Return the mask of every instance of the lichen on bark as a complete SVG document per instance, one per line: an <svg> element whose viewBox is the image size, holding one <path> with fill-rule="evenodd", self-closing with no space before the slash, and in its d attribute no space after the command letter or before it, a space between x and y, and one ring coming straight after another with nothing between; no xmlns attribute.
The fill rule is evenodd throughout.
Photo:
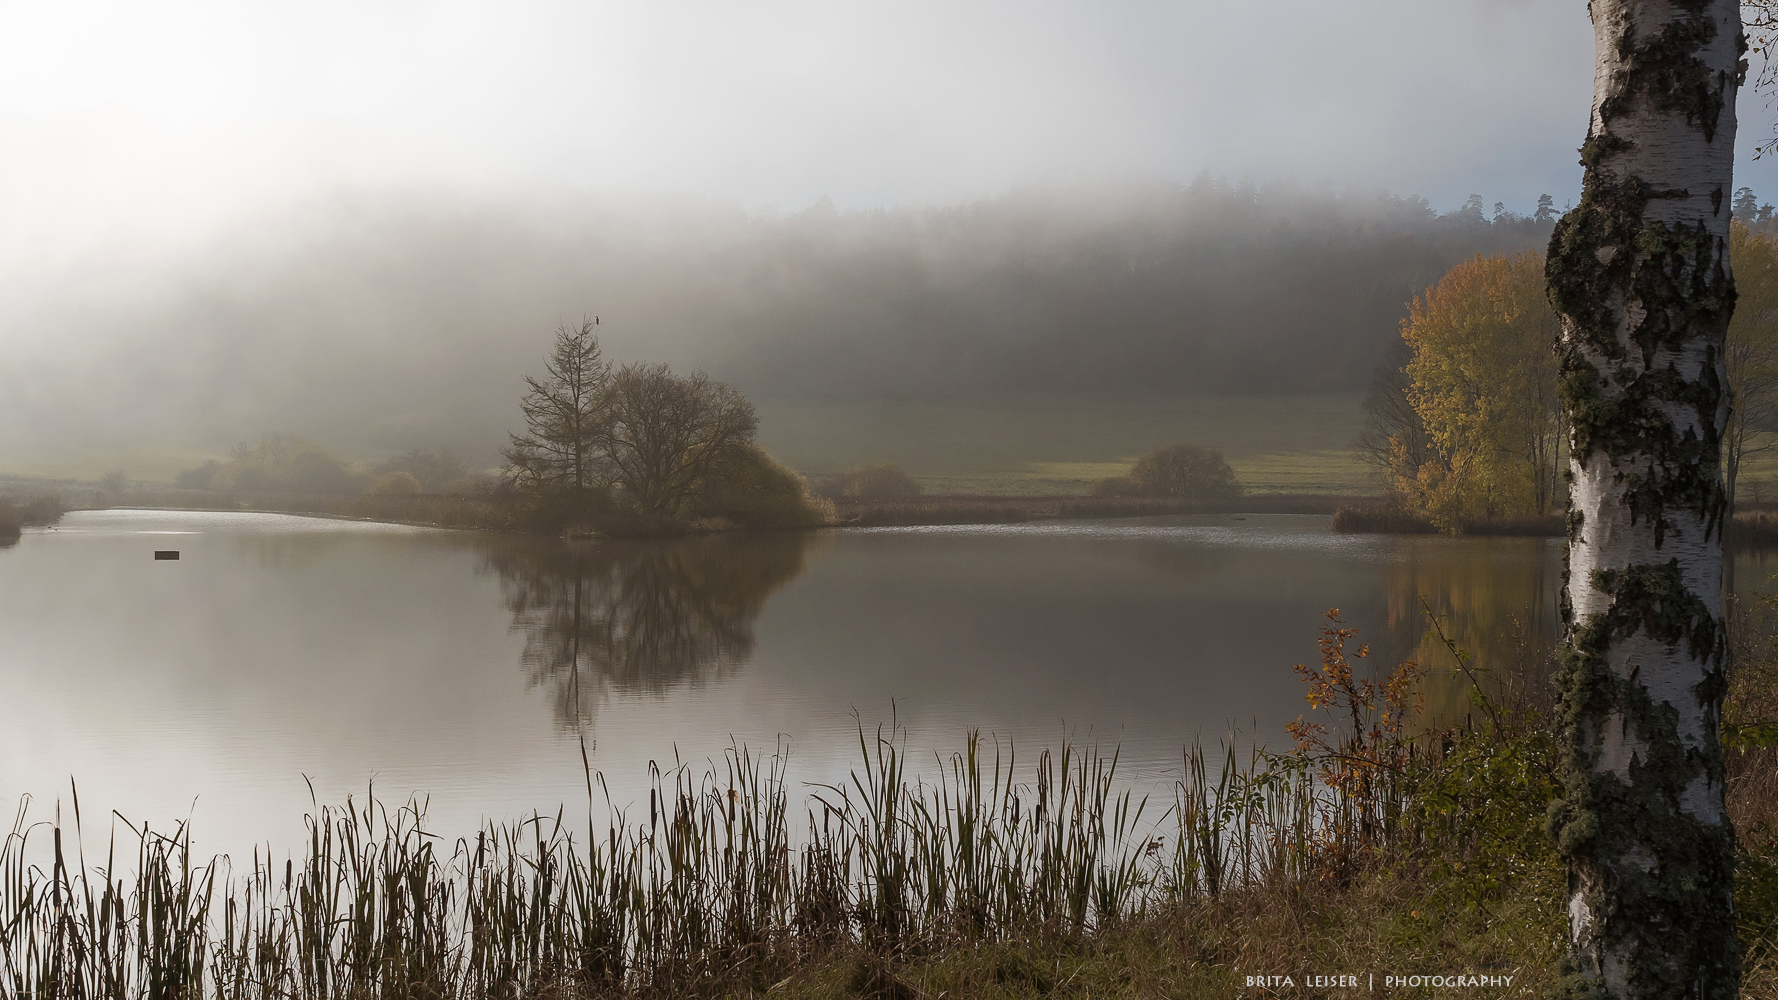
<svg viewBox="0 0 1778 1000"><path fill-rule="evenodd" d="M1723 761L1718 732L1726 647L1720 592L1722 523L1727 504L1719 465L1727 406L1720 350L1734 303L1722 192L1732 190L1733 98L1745 71L1738 7L1730 0L1592 0L1597 50L1594 114L1580 158L1585 170L1581 203L1560 221L1551 239L1547 273L1552 302L1561 318L1562 395L1572 429L1568 565L1562 605L1569 636L1559 672L1559 717L1566 739L1563 798L1550 808L1549 827L1569 865L1571 960L1561 993L1602 997L1732 997L1739 989L1732 903L1733 833L1722 806Z"/></svg>

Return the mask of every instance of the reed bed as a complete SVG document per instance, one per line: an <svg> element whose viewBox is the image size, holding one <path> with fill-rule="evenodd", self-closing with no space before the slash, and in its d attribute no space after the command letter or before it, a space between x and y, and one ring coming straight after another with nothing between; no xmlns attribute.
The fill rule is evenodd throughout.
<svg viewBox="0 0 1778 1000"><path fill-rule="evenodd" d="M1329 515L1358 499L1349 495L1301 493L1247 493L1236 497L1205 499L1150 497L1071 497L1059 504L1057 516L1065 518L1099 518L1189 514L1304 514Z"/></svg>
<svg viewBox="0 0 1778 1000"><path fill-rule="evenodd" d="M195 860L188 828L161 833L116 818L103 863L83 856L77 795L71 817L32 822L22 808L0 852L0 966L7 995L18 997L468 997L710 995L764 991L837 949L876 955L886 962L1008 942L1081 941L1181 905L1249 887L1305 879L1356 804L1316 784L1308 772L1225 755L1216 766L1199 745L1186 754L1175 801L1162 808L1120 787L1117 753L1066 745L1019 767L1012 748L972 737L935 772L914 776L904 743L860 729L860 760L847 782L791 794L784 748L764 757L739 746L699 774L686 766L653 771L647 817L612 811L603 828L570 829L560 814L498 824L448 843L427 829L423 800L393 807L374 798L312 810L305 844L282 862L257 849L241 866L226 856ZM588 798L603 779L588 769Z"/></svg>
<svg viewBox="0 0 1778 1000"><path fill-rule="evenodd" d="M646 815L618 809L582 751L589 820L577 827L559 810L448 839L429 829L423 799L395 806L374 797L310 810L305 843L279 862L268 849L198 861L186 826L162 834L114 815L103 861L87 859L77 792L68 815L33 821L24 805L0 848L0 994L10 997L195 998L841 996L1018 996L1068 989L1097 995L1226 994L1238 969L1277 973L1280 961L1473 962L1551 966L1561 939L1561 868L1540 822L1553 795L1556 744L1531 703L1489 703L1475 686L1483 726L1408 733L1420 667L1405 663L1379 680L1353 668L1355 632L1329 610L1317 666L1296 668L1327 722L1294 722L1290 752L1188 746L1170 803L1138 798L1118 776L1119 752L1069 744L1021 760L1012 746L970 735L958 752L915 763L899 728L858 729L858 756L845 782L791 787L787 747L762 755L738 745L702 768L651 766ZM1778 912L1748 897L1746 913Z"/></svg>

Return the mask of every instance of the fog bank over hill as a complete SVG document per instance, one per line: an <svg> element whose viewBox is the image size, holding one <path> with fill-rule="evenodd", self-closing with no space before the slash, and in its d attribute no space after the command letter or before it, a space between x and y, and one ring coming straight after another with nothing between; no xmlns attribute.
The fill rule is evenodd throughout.
<svg viewBox="0 0 1778 1000"><path fill-rule="evenodd" d="M125 248L87 256L58 271L5 279L0 338L14 355L0 371L0 445L13 457L62 449L212 451L271 429L306 435L362 457L413 447L449 447L488 462L517 422L521 375L537 370L557 325L597 313L608 359L700 368L761 400L1053 400L1360 391L1394 337L1407 299L1467 255L1543 245L1550 225L1478 201L1440 216L1419 198L1274 183L1258 187L1204 177L1184 186L1155 183L1027 190L959 206L836 214L825 200L797 215L760 215L712 202L534 204L361 190L260 215L180 254Z"/></svg>

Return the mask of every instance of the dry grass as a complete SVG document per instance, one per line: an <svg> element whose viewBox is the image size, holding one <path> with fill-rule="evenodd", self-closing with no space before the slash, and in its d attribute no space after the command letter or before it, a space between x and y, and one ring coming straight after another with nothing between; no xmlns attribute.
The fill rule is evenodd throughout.
<svg viewBox="0 0 1778 1000"><path fill-rule="evenodd" d="M1333 514L1342 503L1350 502L1351 497L1329 494L1250 493L1242 496L1215 500L1195 500L1160 498L1094 498L1063 501L1058 506L1058 516L1066 518L1089 518L1221 513Z"/></svg>
<svg viewBox="0 0 1778 1000"><path fill-rule="evenodd" d="M578 831L545 814L446 843L426 832L423 806L363 802L313 812L308 840L290 859L195 860L186 831L123 830L102 862L80 855L80 810L33 825L22 814L0 852L0 991L19 997L1027 997L1225 997L1246 991L1246 975L1299 977L1281 996L1434 996L1433 988L1383 990L1382 975L1471 973L1514 977L1510 995L1536 995L1550 985L1563 940L1563 871L1541 827L1558 749L1530 698L1491 703L1485 728L1386 737L1410 690L1340 680L1341 646L1323 642L1324 693L1371 731L1367 743L1308 730L1294 753L1244 757L1189 747L1172 802L1139 801L1122 789L1116 752L1066 746L1028 758L972 737L932 777L915 775L898 732L859 730L859 756L847 782L792 795L783 751L762 757L738 747L706 770L654 771L647 815L613 814ZM1729 806L1744 839L1736 892L1748 957L1744 996L1774 995L1778 864L1778 750L1752 743L1778 700L1769 619L1741 616L1730 706ZM1302 974L1363 976L1359 989L1302 987ZM588 768L586 794L596 803L601 779Z"/></svg>
<svg viewBox="0 0 1778 1000"><path fill-rule="evenodd" d="M739 748L707 773L657 772L648 813L575 832L545 815L446 845L424 831L423 809L372 802L316 811L304 850L283 863L256 856L237 873L221 858L198 864L185 831L129 830L101 865L74 855L80 825L17 823L0 854L0 969L13 996L1030 996L1223 996L1247 974L1516 968L1547 965L1553 900L1509 890L1467 910L1440 896L1441 868L1423 862L1429 827L1391 826L1395 840L1354 841L1354 811L1381 807L1326 792L1302 762L1211 760L1195 750L1176 801L1160 815L1118 788L1116 755L1065 747L1017 768L1010 752L971 739L934 783L911 777L895 734L860 732L860 763L846 784L820 788L792 809L780 754L762 760ZM115 856L128 843L133 864Z"/></svg>
<svg viewBox="0 0 1778 1000"><path fill-rule="evenodd" d="M1778 547L1778 514L1766 511L1743 511L1736 514L1729 524L1724 536L1725 546L1732 549L1765 548Z"/></svg>
<svg viewBox="0 0 1778 1000"><path fill-rule="evenodd" d="M1331 514L1350 497L1312 494L1251 494L1241 497L1213 500L1185 500L1161 498L1083 498L1063 496L1006 497L1002 496L929 496L899 501L872 501L844 498L833 499L836 526L901 526L967 524L1008 524L1043 519L1093 519L1185 514L1246 513Z"/></svg>
<svg viewBox="0 0 1778 1000"><path fill-rule="evenodd" d="M833 498L834 525L850 527L1020 523L1042 515L1045 505L1041 499L1037 501L976 497L922 497L913 499L876 501L851 498Z"/></svg>
<svg viewBox="0 0 1778 1000"><path fill-rule="evenodd" d="M1335 513L1331 529L1338 533L1368 533L1421 534L1434 533L1438 530L1425 515L1401 504L1384 501L1372 503L1342 506Z"/></svg>
<svg viewBox="0 0 1778 1000"><path fill-rule="evenodd" d="M1434 534L1439 530L1425 514L1399 503L1385 500L1375 502L1342 506L1335 514L1332 530L1343 533ZM1565 532L1562 514L1550 514L1500 518L1463 524L1461 534L1477 536L1559 537Z"/></svg>

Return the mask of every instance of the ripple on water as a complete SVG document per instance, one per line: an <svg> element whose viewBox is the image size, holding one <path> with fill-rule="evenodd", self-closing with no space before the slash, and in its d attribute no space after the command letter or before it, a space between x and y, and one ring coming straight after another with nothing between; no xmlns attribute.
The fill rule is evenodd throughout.
<svg viewBox="0 0 1778 1000"><path fill-rule="evenodd" d="M55 526L44 531L90 535L144 535L220 533L281 534L331 532L376 533L407 533L435 531L439 529L338 517L251 511L120 509L68 511Z"/></svg>

